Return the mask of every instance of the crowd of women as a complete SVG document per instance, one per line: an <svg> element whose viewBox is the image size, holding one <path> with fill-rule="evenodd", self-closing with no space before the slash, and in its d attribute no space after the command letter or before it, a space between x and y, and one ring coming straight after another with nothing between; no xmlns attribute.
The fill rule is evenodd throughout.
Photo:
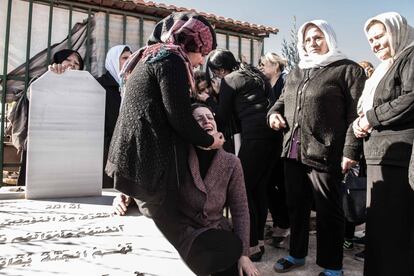
<svg viewBox="0 0 414 276"><path fill-rule="evenodd" d="M260 275L253 262L260 261L264 251L264 230L268 209L273 219L272 244L277 247L289 236L289 254L275 262L274 271L283 273L304 265L308 251L310 210L316 210L317 246L316 262L322 269L321 276L343 275L343 247L345 232L341 184L344 174L364 156L367 166L367 213L364 275L410 275L414 269L414 201L413 166L414 110L414 30L401 15L390 11L368 19L363 29L373 52L381 62L372 74L345 56L338 45L334 29L324 20L307 21L298 30L299 65L286 73L286 60L269 52L261 58L257 68L237 60L230 51L216 48L216 35L210 23L203 17L194 13L174 13L157 24L146 46L132 54L128 45L113 47L109 52L105 66L108 72L97 80L107 89L106 121L105 125L106 171L121 194L114 201L115 212L124 216L130 203L136 203L141 213L153 219L159 229L177 250L189 268L198 275ZM51 66L51 70L58 72L66 70L65 62ZM232 224L223 214L226 207L230 210ZM203 71L194 75L193 68L203 65ZM75 55L78 60L73 69L80 69L81 56ZM123 86L122 104L118 88ZM240 132L241 142L234 138Z"/></svg>

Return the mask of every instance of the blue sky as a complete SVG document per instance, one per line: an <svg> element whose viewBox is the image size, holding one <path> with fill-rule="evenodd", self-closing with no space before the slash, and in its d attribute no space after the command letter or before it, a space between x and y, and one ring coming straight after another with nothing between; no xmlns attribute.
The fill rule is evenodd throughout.
<svg viewBox="0 0 414 276"><path fill-rule="evenodd" d="M271 36L265 40L265 51L273 51L281 55L281 45L283 38L289 39L289 33L293 23L293 17L295 15L298 27L303 23L309 20L316 19L323 19L329 22L333 27L337 35L339 48L351 59L356 61L369 60L375 64L379 64L377 60L370 50L369 46L363 31L363 25L367 19L377 14L384 12L393 11L398 12L407 18L410 25L414 27L414 0L344 0L340 1L334 0L286 0L282 1L276 0L153 0L156 2L194 9L243 21L275 27L279 29L279 33Z"/></svg>

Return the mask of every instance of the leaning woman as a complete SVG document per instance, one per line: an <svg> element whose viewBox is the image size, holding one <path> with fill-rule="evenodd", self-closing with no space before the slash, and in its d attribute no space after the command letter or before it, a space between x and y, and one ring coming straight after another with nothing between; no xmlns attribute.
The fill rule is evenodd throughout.
<svg viewBox="0 0 414 276"><path fill-rule="evenodd" d="M121 74L128 77L119 115L112 138L106 170L109 175L113 176L116 189L136 199L141 213L152 218L157 226L177 250L180 246L180 234L185 230L179 222L182 216L178 210L178 189L186 180L186 168L189 144L214 149L220 148L224 142L221 133L208 134L201 128L192 115L190 104L190 92L194 90L193 68L203 64L203 57L216 47L216 37L213 28L205 18L194 13L174 13L157 23L147 46L134 53L124 65Z"/></svg>
<svg viewBox="0 0 414 276"><path fill-rule="evenodd" d="M316 209L317 245L317 254L316 263L324 269L319 276L342 276L343 243L344 235L344 218L341 197L341 187L342 173L348 170L358 160L360 142L352 133L352 123L356 117L357 102L361 94L366 77L362 68L356 63L347 59L337 46L335 33L329 24L322 20L313 20L301 25L298 34L298 47L300 58L299 67L289 73L282 95L268 113L269 125L274 129L284 130L284 139L282 155L285 159L285 179L287 203L291 227L290 246L289 255L277 261L274 268L277 272L286 272L304 264L308 251L310 210L313 201Z"/></svg>
<svg viewBox="0 0 414 276"><path fill-rule="evenodd" d="M406 19L394 11L375 16L366 22L364 30L372 50L381 62L365 85L358 112L360 116L353 124L355 136L364 138L364 153L367 163L367 211L366 234L366 254L364 270L364 275L412 275L414 270L414 191L409 183L409 165L414 137L414 28L408 24Z"/></svg>

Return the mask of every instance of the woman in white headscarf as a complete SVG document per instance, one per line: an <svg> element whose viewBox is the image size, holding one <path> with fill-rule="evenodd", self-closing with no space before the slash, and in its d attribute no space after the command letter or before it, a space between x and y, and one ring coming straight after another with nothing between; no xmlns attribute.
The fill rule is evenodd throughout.
<svg viewBox="0 0 414 276"><path fill-rule="evenodd" d="M281 96L268 113L268 125L274 129L284 131L284 140L282 154L284 158L286 195L291 226L290 247L289 255L277 261L273 268L278 272L286 272L304 264L308 248L309 220L312 200L315 204L317 215L317 256L316 263L324 269L319 275L326 276L342 275L342 268L344 229L344 217L342 209L341 188L342 173L348 170L359 158L359 147L361 143L352 133L351 125L356 116L357 101L361 94L366 77L362 68L356 63L347 59L338 49L334 31L328 23L322 20L313 20L301 25L298 34L298 47L300 58L299 66L289 73Z"/></svg>
<svg viewBox="0 0 414 276"><path fill-rule="evenodd" d="M131 48L127 45L116 45L108 51L105 62L105 68L107 71L100 77L97 80L106 91L105 121L104 154L104 165L106 163L109 146L115 126L118 116L121 102L120 85L121 85L120 74L123 65L131 54ZM103 181L103 188L113 188L113 179L109 177L104 172Z"/></svg>
<svg viewBox="0 0 414 276"><path fill-rule="evenodd" d="M367 242L364 275L412 275L414 268L414 191L410 186L408 178L409 172L409 165L414 137L414 28L408 24L405 18L393 11L375 16L366 22L364 30L372 50L381 62L367 82L358 105L358 111L359 117L353 123L355 137L364 137L364 153L367 163L367 215L366 232Z"/></svg>

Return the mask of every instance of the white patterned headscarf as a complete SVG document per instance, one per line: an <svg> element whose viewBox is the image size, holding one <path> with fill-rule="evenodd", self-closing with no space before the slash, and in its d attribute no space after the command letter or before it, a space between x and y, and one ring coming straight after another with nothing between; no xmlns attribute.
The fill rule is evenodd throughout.
<svg viewBox="0 0 414 276"><path fill-rule="evenodd" d="M298 33L298 49L300 60L299 64L299 68L304 69L319 67L323 67L328 65L334 62L339 60L346 59L346 56L338 49L336 35L333 29L326 21L322 20L313 20L305 23L299 28ZM329 51L325 54L321 55L308 55L305 49L304 44L304 37L306 28L311 24L317 26L321 30L325 37L328 47Z"/></svg>
<svg viewBox="0 0 414 276"><path fill-rule="evenodd" d="M364 27L365 34L368 36L369 25L374 21L379 21L384 25L389 38L391 53L391 58L382 61L376 69L370 79L367 80L361 97L358 104L358 114L364 114L373 107L373 100L376 88L395 60L407 49L414 46L414 28L408 24L406 18L395 12L386 12L388 13L383 13L367 20Z"/></svg>
<svg viewBox="0 0 414 276"><path fill-rule="evenodd" d="M106 69L117 82L119 85L120 83L120 72L119 63L120 57L126 48L132 49L127 45L116 45L118 46L114 46L108 51L105 62L105 67Z"/></svg>

